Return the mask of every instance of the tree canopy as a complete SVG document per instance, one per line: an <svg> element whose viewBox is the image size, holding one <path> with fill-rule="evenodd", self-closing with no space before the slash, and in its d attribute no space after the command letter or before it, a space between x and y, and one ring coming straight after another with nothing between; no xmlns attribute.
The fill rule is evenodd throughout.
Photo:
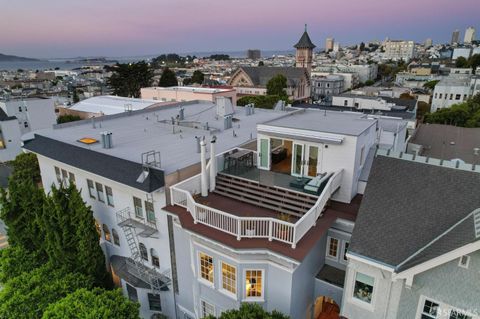
<svg viewBox="0 0 480 319"><path fill-rule="evenodd" d="M287 86L287 79L284 75L280 74L277 74L268 81L266 86L267 88L267 95L275 95L280 96L282 97L287 96L286 90Z"/></svg>
<svg viewBox="0 0 480 319"><path fill-rule="evenodd" d="M35 318L41 318L43 313L48 306L50 304L72 292L80 288L89 288L93 285L90 277L75 273L67 273L54 267L50 264L46 264L29 272L23 273L7 281L0 293L0 318L30 319Z"/></svg>
<svg viewBox="0 0 480 319"><path fill-rule="evenodd" d="M270 95L260 95L256 96L244 96L237 100L237 105L242 106L244 106L251 103L255 104L255 107L267 109L272 109L279 100L283 100L287 103L291 103L290 102L286 96Z"/></svg>
<svg viewBox="0 0 480 319"><path fill-rule="evenodd" d="M178 82L174 71L170 70L169 68L165 68L162 73L161 77L159 81L159 86L162 87L168 87L177 86L178 84Z"/></svg>
<svg viewBox="0 0 480 319"><path fill-rule="evenodd" d="M152 68L144 61L133 63L127 63L123 64L117 63L112 66L105 66L105 70L112 72L112 74L106 83L113 89L113 95L140 98L140 89L144 87L148 87L152 85L153 76L154 76Z"/></svg>
<svg viewBox="0 0 480 319"><path fill-rule="evenodd" d="M435 87L439 82L439 80L431 80L433 81L426 82L423 86L423 87L428 89L433 90Z"/></svg>
<svg viewBox="0 0 480 319"><path fill-rule="evenodd" d="M466 68L470 65L468 65L468 61L465 57L461 56L456 59L455 66L458 68Z"/></svg>
<svg viewBox="0 0 480 319"><path fill-rule="evenodd" d="M122 294L121 290L114 290L110 291L102 289L96 288L92 290L80 289L70 294L56 302L49 305L42 318L45 319L61 319L65 318L76 319L90 318L101 319L119 318L124 319L140 319L138 312L139 304L126 299Z"/></svg>
<svg viewBox="0 0 480 319"><path fill-rule="evenodd" d="M202 84L204 81L204 73L199 70L195 70L193 73L191 80L192 80L192 83Z"/></svg>
<svg viewBox="0 0 480 319"><path fill-rule="evenodd" d="M81 120L81 117L77 115L73 115L67 114L66 115L62 115L58 116L57 120L57 124L60 124L70 122L77 121Z"/></svg>
<svg viewBox="0 0 480 319"><path fill-rule="evenodd" d="M230 56L226 54L214 54L209 56L209 59L217 61L222 60L230 60Z"/></svg>
<svg viewBox="0 0 480 319"><path fill-rule="evenodd" d="M57 188L53 186L51 190L50 195L46 198L40 223L45 233L45 239L44 246L50 261L56 266L60 268L88 275L93 277L97 286L102 286L109 285L108 274L106 270L104 254L100 248L92 210L84 202L79 191L72 183L70 186Z"/></svg>
<svg viewBox="0 0 480 319"><path fill-rule="evenodd" d="M453 105L449 108L444 108L440 109L433 113L427 114L426 113L425 120L426 123L432 123L453 125L463 127L480 127L480 93L463 103Z"/></svg>
<svg viewBox="0 0 480 319"><path fill-rule="evenodd" d="M156 58L152 59L152 64L154 68L169 67L184 67L188 62L192 62L197 57L188 55L186 56L181 56L175 53L170 53L168 54L162 54Z"/></svg>
<svg viewBox="0 0 480 319"><path fill-rule="evenodd" d="M234 309L223 312L217 319L289 319L289 317L277 311L268 312L263 309L259 304L251 303L242 303L239 309ZM215 316L209 316L208 319L215 319Z"/></svg>

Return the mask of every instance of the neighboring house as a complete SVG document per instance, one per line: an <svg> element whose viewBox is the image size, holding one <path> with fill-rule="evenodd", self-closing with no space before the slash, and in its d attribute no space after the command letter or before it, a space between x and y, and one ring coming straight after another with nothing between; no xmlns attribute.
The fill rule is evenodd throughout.
<svg viewBox="0 0 480 319"><path fill-rule="evenodd" d="M266 85L270 79L279 74L284 75L287 80L287 85L286 92L290 99L297 100L307 100L310 98L311 82L307 69L303 68L287 67L265 67L241 67L234 72L228 83L236 89L237 96L254 95L267 95L267 90Z"/></svg>
<svg viewBox="0 0 480 319"><path fill-rule="evenodd" d="M187 101L200 100L212 102L215 102L216 98L221 97L231 98L233 105L236 105L236 93L235 89L206 88L202 87L175 86L177 87L149 87L141 89L141 95L142 99L145 99L166 102L183 102Z"/></svg>
<svg viewBox="0 0 480 319"><path fill-rule="evenodd" d="M450 161L457 160L461 162L472 164L480 164L480 128L466 128L449 125L435 124L421 124L416 130L409 141L407 148L408 153Z"/></svg>
<svg viewBox="0 0 480 319"><path fill-rule="evenodd" d="M80 121L38 132L33 140L26 142L25 149L38 155L44 189L48 191L53 184L75 182L87 204L91 206L101 234L100 241L115 282L129 298L139 302L141 317L146 318L157 312L172 318L200 318L240 306L241 302L256 302L267 310L278 310L294 318L316 317L326 300L341 304L346 264L345 255L365 184L378 140L378 119L366 117L362 114L288 108L281 111L234 107L225 99L217 105L207 102L185 102L102 118L102 128L87 121Z"/></svg>
<svg viewBox="0 0 480 319"><path fill-rule="evenodd" d="M52 127L56 123L55 104L55 98L28 98L30 99L16 100L0 101L0 162L12 161L21 152L22 142L22 136L32 131L40 129Z"/></svg>
<svg viewBox="0 0 480 319"><path fill-rule="evenodd" d="M86 99L70 106L65 106L57 107L59 111L59 116L68 115L73 115L80 116L81 119L86 119L94 117L98 117L106 115L110 115L138 110L160 105L167 105L171 103L162 103L159 101L152 99L140 99L106 95L104 96L97 96Z"/></svg>
<svg viewBox="0 0 480 319"><path fill-rule="evenodd" d="M479 304L478 271L480 263L480 198L477 193L480 186L480 166L462 164L457 169L454 162L441 161L407 154L379 151L374 161L365 193L355 225L347 254L348 263L341 314L349 319L366 318L392 318L403 319L456 318L478 319L480 314Z"/></svg>
<svg viewBox="0 0 480 319"><path fill-rule="evenodd" d="M312 99L317 100L324 98L328 96L336 95L342 93L344 90L344 80L342 76L336 75L326 75L328 76L316 77L312 77Z"/></svg>
<svg viewBox="0 0 480 319"><path fill-rule="evenodd" d="M451 107L452 105L462 103L472 96L480 93L480 76L463 75L452 75L442 80L435 86L433 94L431 111L434 112L439 109Z"/></svg>

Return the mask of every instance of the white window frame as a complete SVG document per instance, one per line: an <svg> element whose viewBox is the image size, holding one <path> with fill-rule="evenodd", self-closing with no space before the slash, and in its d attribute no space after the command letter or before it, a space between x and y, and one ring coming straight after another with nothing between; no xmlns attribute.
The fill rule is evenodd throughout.
<svg viewBox="0 0 480 319"><path fill-rule="evenodd" d="M200 301L200 318L204 318L210 315L216 316L216 308L215 304L212 303L207 301L206 300L201 298ZM206 313L204 310L204 305L207 305L211 307L213 313Z"/></svg>
<svg viewBox="0 0 480 319"><path fill-rule="evenodd" d="M110 186L104 185L106 201L108 206L113 207L114 207L113 190ZM110 196L109 198L108 190L110 190Z"/></svg>
<svg viewBox="0 0 480 319"><path fill-rule="evenodd" d="M372 274L365 274L364 272L358 271L354 271L352 280L351 285L351 291L349 294L349 298L352 303L357 305L369 311L373 312L375 307L376 297L377 288L376 287L377 278L376 277L371 275ZM374 280L373 286L371 303L366 302L359 299L354 296L355 286L357 275L358 273L372 277Z"/></svg>
<svg viewBox="0 0 480 319"><path fill-rule="evenodd" d="M95 182L95 187L97 198L97 200L103 203L105 203L105 193L103 188L104 188L102 184L98 182Z"/></svg>
<svg viewBox="0 0 480 319"><path fill-rule="evenodd" d="M458 266L462 268L467 269L469 268L470 259L471 259L469 255L464 255L459 258ZM466 264L462 264L462 258L465 257L467 258Z"/></svg>
<svg viewBox="0 0 480 319"><path fill-rule="evenodd" d="M230 297L232 297L237 300L238 288L238 271L237 266L234 265L228 262L221 260L220 259L218 268L219 270L219 274L220 282L219 291ZM234 293L229 290L224 288L223 268L223 264L224 264L231 267L235 269L235 274L234 272L235 278L235 286L234 284L235 289L235 293Z"/></svg>
<svg viewBox="0 0 480 319"><path fill-rule="evenodd" d="M215 264L214 257L207 253L202 251L198 251L197 258L198 256L198 280L202 283L212 288L216 287L215 286L215 276L216 278L215 269ZM212 260L213 270L212 274L213 276L212 281L206 280L208 279L203 278L202 273L201 258L201 254L203 254L211 258Z"/></svg>
<svg viewBox="0 0 480 319"><path fill-rule="evenodd" d="M244 292L244 297L243 301L248 302L252 302L250 301L257 302L264 302L265 300L265 270L263 269L256 269L250 268L248 269L244 269L243 276ZM246 285L246 281L247 277L246 275L247 271L260 271L261 273L261 289L262 287L261 293L261 297L257 297L247 296Z"/></svg>
<svg viewBox="0 0 480 319"><path fill-rule="evenodd" d="M446 319L450 318L451 311L456 311L462 314L470 317L473 319L480 319L479 313L472 313L468 311L458 308L449 305L441 302L433 298L428 297L422 294L419 299L416 316L415 318L420 319L423 313L424 304L427 300L431 302L435 303L439 305L436 317L430 317L436 319Z"/></svg>
<svg viewBox="0 0 480 319"><path fill-rule="evenodd" d="M330 236L327 237L327 238L326 257L331 260L338 261L339 254L341 249L340 250L341 245L340 247L341 240L338 238ZM336 256L330 255L330 245L332 240L337 240L337 245Z"/></svg>
<svg viewBox="0 0 480 319"><path fill-rule="evenodd" d="M87 179L87 187L89 191L89 197L93 199L96 199L95 193L96 191L95 186L95 182L93 180ZM90 188L90 184L91 182L91 186Z"/></svg>

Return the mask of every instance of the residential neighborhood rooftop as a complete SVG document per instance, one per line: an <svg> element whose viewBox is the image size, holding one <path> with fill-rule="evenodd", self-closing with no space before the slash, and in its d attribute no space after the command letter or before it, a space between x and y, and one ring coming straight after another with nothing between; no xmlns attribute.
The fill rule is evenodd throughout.
<svg viewBox="0 0 480 319"><path fill-rule="evenodd" d="M132 111L144 109L155 105L162 104L161 102L154 100L150 100L134 98L121 97L115 96L108 95L104 96L98 96L89 98L72 105L67 109L78 111L93 113L102 113L106 115L121 113L127 110L132 110Z"/></svg>

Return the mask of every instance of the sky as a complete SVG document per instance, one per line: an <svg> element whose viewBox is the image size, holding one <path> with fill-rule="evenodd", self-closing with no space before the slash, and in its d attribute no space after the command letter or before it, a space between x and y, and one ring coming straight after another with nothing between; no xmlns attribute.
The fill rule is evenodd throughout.
<svg viewBox="0 0 480 319"><path fill-rule="evenodd" d="M255 0L46 0L0 0L0 53L40 58L91 56L136 56L169 53L228 51L241 51L250 48L258 48L264 50L289 50L298 41L307 23L311 40L320 48L324 47L325 38L331 36L341 44L354 44L362 41L390 39L407 39L422 42L427 38L432 38L435 43L450 41L452 31L459 28L462 38L466 28L472 24L479 32L479 0Z"/></svg>

